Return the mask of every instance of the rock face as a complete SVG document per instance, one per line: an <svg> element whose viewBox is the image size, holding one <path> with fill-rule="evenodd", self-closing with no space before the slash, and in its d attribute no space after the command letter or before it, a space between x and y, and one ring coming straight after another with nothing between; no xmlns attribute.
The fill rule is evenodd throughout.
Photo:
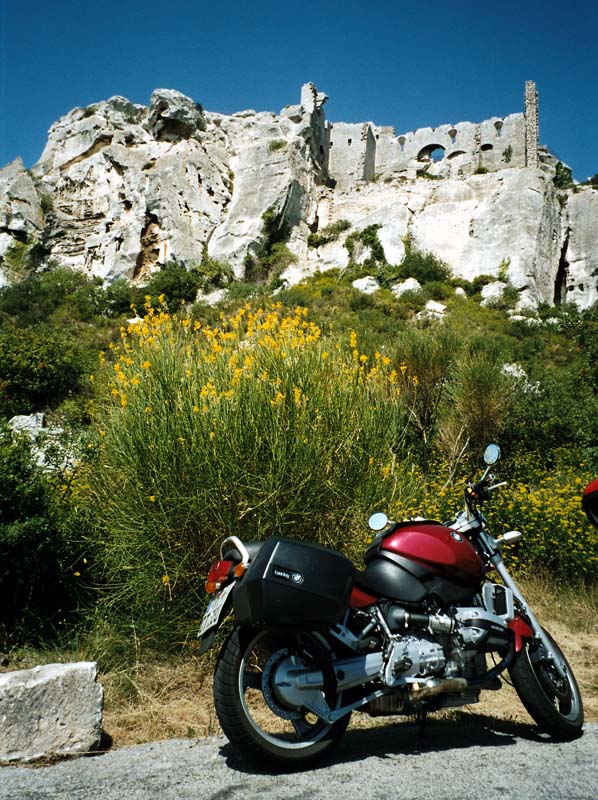
<svg viewBox="0 0 598 800"><path fill-rule="evenodd" d="M555 160L537 144L537 107L534 84L527 85L525 112L477 123L464 122L395 135L394 130L369 123L327 123L324 113L325 95L306 83L298 105L285 107L279 114L250 111L224 115L205 111L198 103L173 90L156 89L147 108L118 97L72 111L52 126L44 153L30 174L18 159L0 171L0 284L13 279L14 252L35 246L43 262L58 262L111 281L120 277L142 282L163 264L174 259L189 267L199 265L205 255L229 264L238 278L243 277L248 257L259 256L268 238L264 214L288 235L288 245L296 260L282 276L291 284L319 270L347 266L349 256L343 242L347 235L376 223L387 262L397 264L403 257L405 235L421 250L430 251L447 262L454 274L470 280L481 274L508 279L520 291L521 305L573 301L581 308L594 304L598 295L598 191L589 186L557 191L554 184ZM319 247L310 246L308 236L345 219L352 227Z"/></svg>
<svg viewBox="0 0 598 800"><path fill-rule="evenodd" d="M31 761L52 755L82 754L98 748L101 734L103 694L102 685L96 682L97 668L95 663L81 662L68 664L53 664L22 671L0 674L0 762L21 761Z"/></svg>

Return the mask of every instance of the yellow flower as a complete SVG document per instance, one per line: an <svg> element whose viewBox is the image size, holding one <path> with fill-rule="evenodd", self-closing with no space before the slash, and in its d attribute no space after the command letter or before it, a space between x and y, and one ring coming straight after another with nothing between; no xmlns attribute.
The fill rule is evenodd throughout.
<svg viewBox="0 0 598 800"><path fill-rule="evenodd" d="M170 583L170 579L168 575L166 573L162 578L162 582L164 586L168 586Z"/></svg>
<svg viewBox="0 0 598 800"><path fill-rule="evenodd" d="M150 495L149 497L149 501L152 503L156 502L155 501L155 495Z"/></svg>
<svg viewBox="0 0 598 800"><path fill-rule="evenodd" d="M147 360L143 362L142 367L144 369L148 369L152 366L151 365L150 361Z"/></svg>

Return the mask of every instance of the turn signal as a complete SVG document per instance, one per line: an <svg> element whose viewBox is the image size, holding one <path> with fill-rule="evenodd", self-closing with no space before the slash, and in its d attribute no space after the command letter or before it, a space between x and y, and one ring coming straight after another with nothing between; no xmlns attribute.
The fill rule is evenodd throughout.
<svg viewBox="0 0 598 800"><path fill-rule="evenodd" d="M228 579L232 562L224 560L225 561L217 561L213 563L209 571L205 588L206 593L212 594L219 590L222 584Z"/></svg>
<svg viewBox="0 0 598 800"><path fill-rule="evenodd" d="M247 569L247 565L242 563L238 563L234 568L233 573L236 578L241 578L245 573Z"/></svg>

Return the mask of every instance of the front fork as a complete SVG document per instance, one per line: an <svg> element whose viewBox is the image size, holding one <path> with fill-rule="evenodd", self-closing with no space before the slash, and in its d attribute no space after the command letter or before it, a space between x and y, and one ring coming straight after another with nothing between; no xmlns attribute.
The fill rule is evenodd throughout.
<svg viewBox="0 0 598 800"><path fill-rule="evenodd" d="M549 638L526 602L519 588L507 569L499 552L493 547L494 552L490 559L493 565L502 579L505 585L512 591L514 596L518 601L525 614L534 633L534 638L542 644L547 654L549 659L561 678L567 679L567 671L560 654L553 646Z"/></svg>

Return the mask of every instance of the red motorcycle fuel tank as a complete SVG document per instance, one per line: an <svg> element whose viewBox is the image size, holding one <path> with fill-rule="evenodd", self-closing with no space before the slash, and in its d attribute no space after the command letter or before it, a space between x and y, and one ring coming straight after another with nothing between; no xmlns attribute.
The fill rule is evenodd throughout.
<svg viewBox="0 0 598 800"><path fill-rule="evenodd" d="M406 521L395 524L388 533L378 535L368 548L365 555L366 569L356 575L356 591L352 597L352 605L360 607L366 604L368 597L383 597L409 604L419 603L427 596L435 596L445 603L454 603L470 598L477 592L484 573L483 563L475 548L465 536L436 522L428 521ZM362 598L358 593L367 593Z"/></svg>
<svg viewBox="0 0 598 800"><path fill-rule="evenodd" d="M465 582L471 581L478 582L483 575L483 563L475 548L465 536L442 525L433 522L424 521L410 523L393 531L383 538L380 547L381 553L388 552L408 559L429 569L432 573Z"/></svg>

